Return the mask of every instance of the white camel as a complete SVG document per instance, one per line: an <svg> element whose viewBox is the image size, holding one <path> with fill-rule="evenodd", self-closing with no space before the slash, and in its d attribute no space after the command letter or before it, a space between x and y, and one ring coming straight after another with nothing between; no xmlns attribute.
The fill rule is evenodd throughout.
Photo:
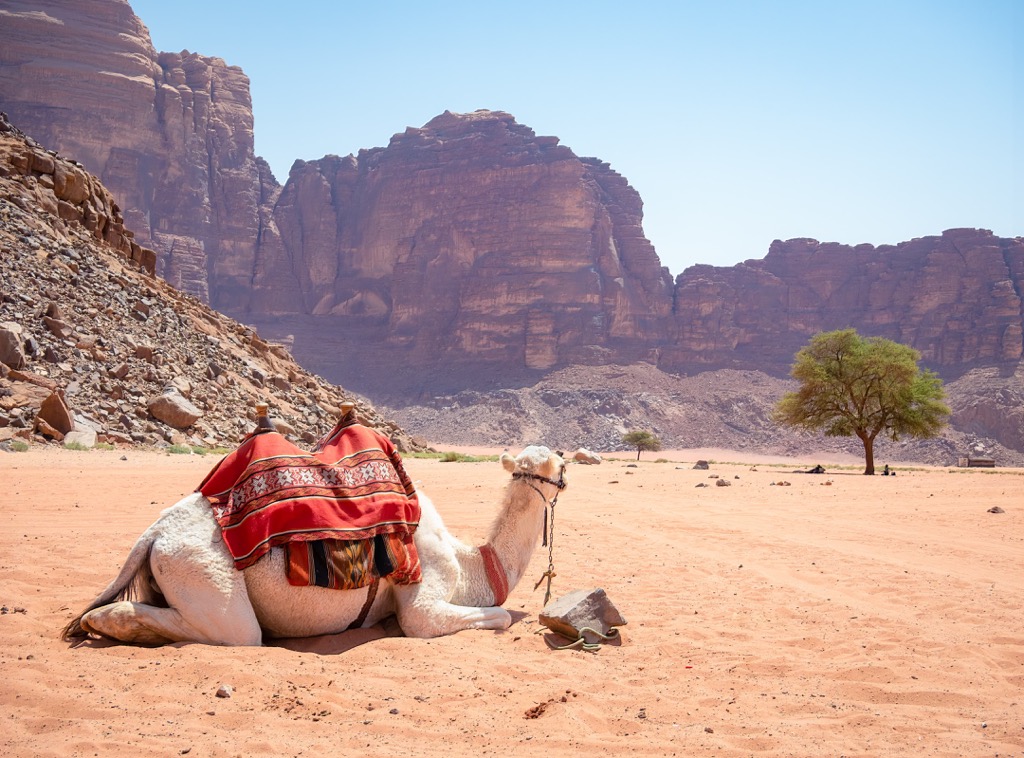
<svg viewBox="0 0 1024 758"><path fill-rule="evenodd" d="M500 607L487 575L486 554L452 537L430 499L420 491L421 519L414 538L422 569L422 582L398 586L383 578L372 601L367 588L348 590L293 586L287 581L284 548L276 548L243 571L236 570L207 498L195 492L164 511L136 542L119 574L88 608L67 624L61 636L67 640L96 635L135 644L154 645L187 641L221 645L261 645L264 638L305 637L342 632L362 615L362 627L370 626L394 613L406 636L425 638L451 634L467 628L507 630L512 616ZM563 459L545 447L531 445L515 458L503 453L501 463L513 476L486 542L511 590L520 580L543 531L545 508L565 485Z"/></svg>

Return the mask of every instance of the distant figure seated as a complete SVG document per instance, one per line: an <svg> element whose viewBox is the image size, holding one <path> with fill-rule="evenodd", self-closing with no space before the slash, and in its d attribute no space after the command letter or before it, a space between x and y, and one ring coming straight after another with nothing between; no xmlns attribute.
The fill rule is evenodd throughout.
<svg viewBox="0 0 1024 758"><path fill-rule="evenodd" d="M814 467L806 472L812 474L822 474L826 473L826 469L819 464Z"/></svg>

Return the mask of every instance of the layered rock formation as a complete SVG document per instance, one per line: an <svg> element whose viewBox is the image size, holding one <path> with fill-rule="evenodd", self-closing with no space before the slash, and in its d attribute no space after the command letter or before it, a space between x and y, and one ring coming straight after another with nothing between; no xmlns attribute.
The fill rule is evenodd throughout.
<svg viewBox="0 0 1024 758"><path fill-rule="evenodd" d="M543 369L572 360L594 360L587 352L610 347L637 358L666 337L671 303L671 279L641 230L642 204L636 192L604 162L580 159L554 137L539 137L505 112L480 111L469 114L444 113L420 128L395 135L387 147L295 165L273 211L281 247L262 249L248 315L255 319L297 312L347 319L353 325L376 325L375 339L406 350L409 360L421 363L459 361Z"/></svg>
<svg viewBox="0 0 1024 758"><path fill-rule="evenodd" d="M0 10L0 106L18 126L41 143L79 161L111 191L140 244L159 252L158 270L172 285L226 308L239 304L232 299L252 271L260 227L260 198L274 193L277 182L253 153L253 123L248 79L239 68L226 65L224 61L191 53L156 53L147 31L126 0L8 0Z"/></svg>
<svg viewBox="0 0 1024 758"><path fill-rule="evenodd" d="M977 365L1014 365L1022 359L1024 314L1024 238L1002 239L985 230L955 229L892 246L851 246L800 239L773 242L767 257L728 268L695 265L676 278L673 344L662 351L661 365L668 370L690 370L719 366L750 366L780 374L791 364L793 354L816 332L853 326L865 334L881 336L911 345L921 352L924 362L949 378Z"/></svg>

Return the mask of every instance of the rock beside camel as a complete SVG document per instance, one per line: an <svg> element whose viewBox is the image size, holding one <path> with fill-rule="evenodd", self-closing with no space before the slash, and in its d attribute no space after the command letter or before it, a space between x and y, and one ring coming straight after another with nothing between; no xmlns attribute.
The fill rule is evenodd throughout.
<svg viewBox="0 0 1024 758"><path fill-rule="evenodd" d="M603 639L593 632L606 636L613 633L612 628L628 623L608 598L604 588L595 588L588 590L577 590L550 602L539 615L540 623L555 632L573 641L582 637L587 644L597 644Z"/></svg>

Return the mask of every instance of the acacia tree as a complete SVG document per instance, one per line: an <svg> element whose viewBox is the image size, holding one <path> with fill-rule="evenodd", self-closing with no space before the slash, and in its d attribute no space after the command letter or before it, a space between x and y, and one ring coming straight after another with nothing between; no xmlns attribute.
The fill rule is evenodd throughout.
<svg viewBox="0 0 1024 758"><path fill-rule="evenodd" d="M911 347L878 337L863 338L853 328L818 334L796 354L791 374L801 385L796 392L787 393L776 406L774 417L781 424L813 430L823 430L826 436L856 436L863 442L866 462L865 474L874 474L873 440L882 432L895 441L901 437L928 438L937 436L950 412L944 403L945 393L940 379L932 371L919 369L920 354Z"/></svg>
<svg viewBox="0 0 1024 758"><path fill-rule="evenodd" d="M649 431L633 431L625 434L622 438L622 442L628 446L637 448L637 459L639 462L641 451L657 451L661 449L661 443L659 439Z"/></svg>

